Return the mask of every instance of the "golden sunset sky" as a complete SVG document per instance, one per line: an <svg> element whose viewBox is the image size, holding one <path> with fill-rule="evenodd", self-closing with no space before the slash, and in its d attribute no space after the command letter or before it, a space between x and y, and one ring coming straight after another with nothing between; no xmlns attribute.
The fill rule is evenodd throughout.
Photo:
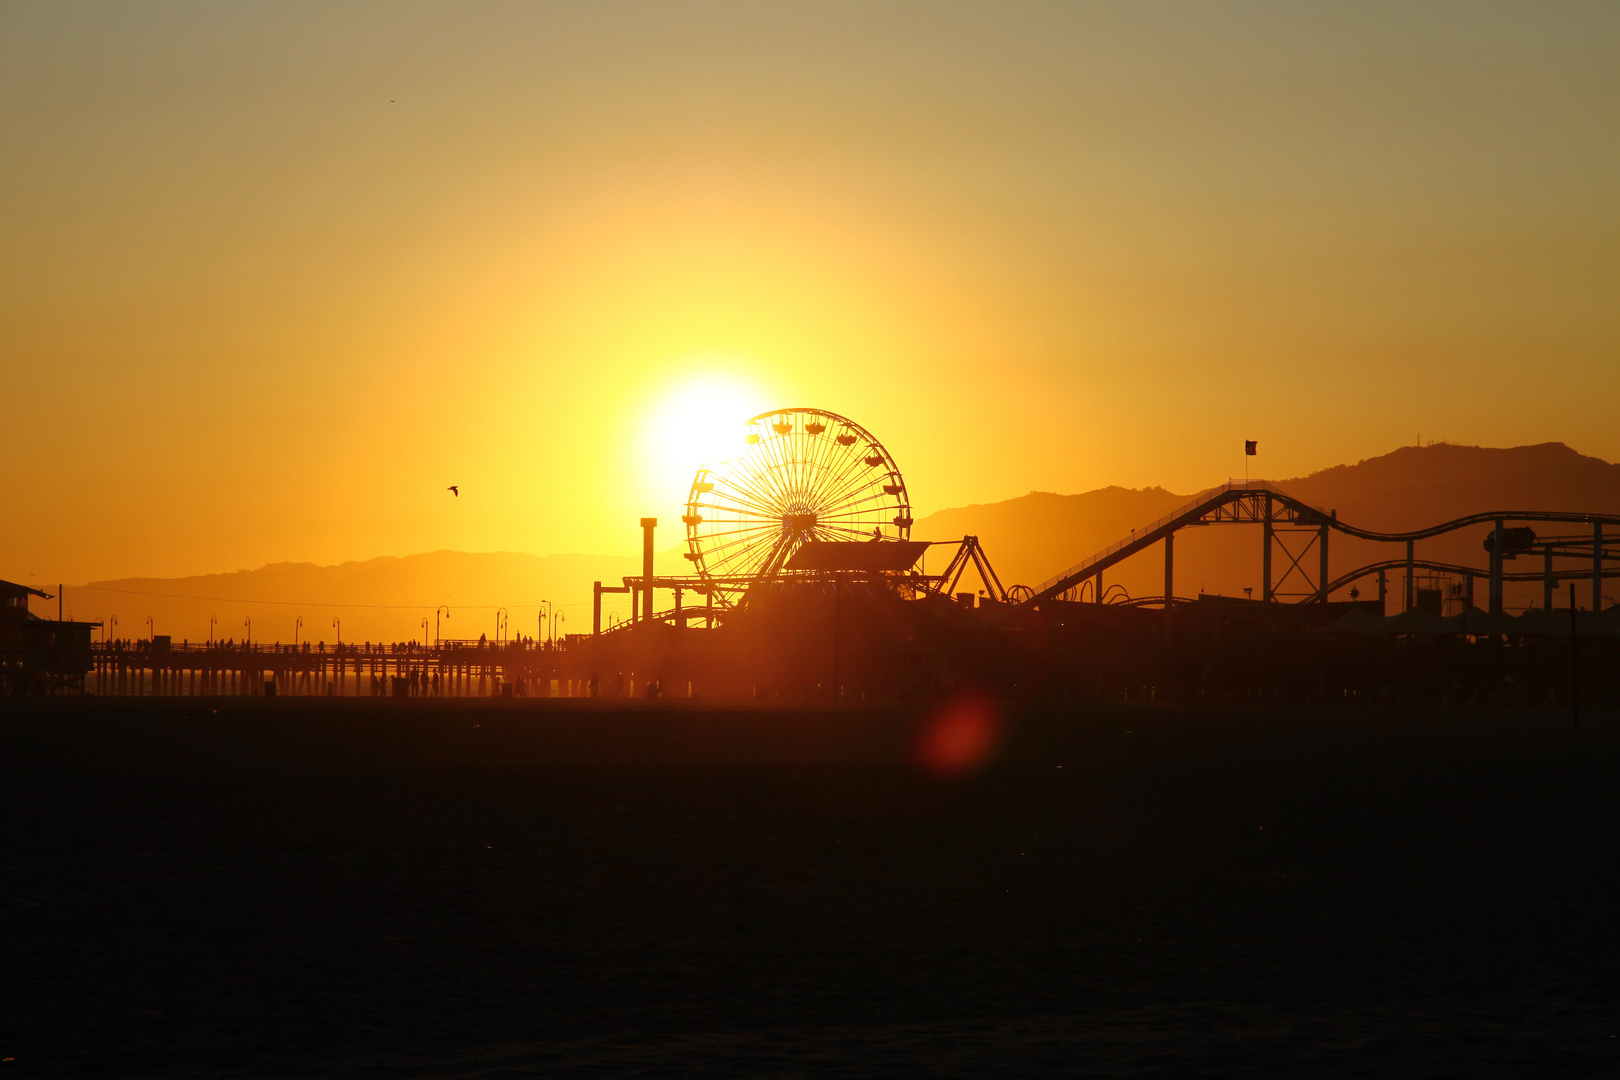
<svg viewBox="0 0 1620 1080"><path fill-rule="evenodd" d="M907 476L917 517L953 505L1119 484L1193 491L1242 472L1241 439L1260 439L1255 475L1293 476L1430 438L1498 446L1557 440L1614 461L1620 454L1620 6L1612 4L632 5L628 4L0 4L0 367L4 370L7 512L0 519L0 577L47 582L232 570L285 559L330 562L433 550L632 553L642 514L675 525L692 471L747 415L774 406L815 405L853 417L883 439Z"/></svg>

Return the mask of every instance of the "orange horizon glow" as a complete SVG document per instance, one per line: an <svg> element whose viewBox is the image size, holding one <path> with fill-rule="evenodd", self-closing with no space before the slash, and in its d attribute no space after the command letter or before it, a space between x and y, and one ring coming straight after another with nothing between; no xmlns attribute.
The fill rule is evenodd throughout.
<svg viewBox="0 0 1620 1080"><path fill-rule="evenodd" d="M224 572L287 561L329 564L423 551L633 554L638 517L675 521L692 473L730 426L766 409L809 405L850 416L878 436L903 468L915 512L1116 484L1194 492L1239 471L1238 440L1261 438L1266 476L1296 476L1408 444L1418 432L1489 446L1561 441L1614 461L1620 449L1608 404L1618 394L1619 80L1615 9L1104 8L892 7L628 9L498 4L479 8L112 8L92 20L57 6L8 6L0 16L0 87L6 92L0 293L14 513L0 523L0 577L46 582Z"/></svg>

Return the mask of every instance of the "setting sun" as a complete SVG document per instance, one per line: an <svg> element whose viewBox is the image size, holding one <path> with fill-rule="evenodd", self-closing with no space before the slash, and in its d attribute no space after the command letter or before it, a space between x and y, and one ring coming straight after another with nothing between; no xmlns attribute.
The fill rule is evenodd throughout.
<svg viewBox="0 0 1620 1080"><path fill-rule="evenodd" d="M739 376L717 373L682 380L670 386L649 408L641 427L641 472L649 505L656 505L661 515L673 515L673 508L685 498L698 467L723 461L743 447L746 420L781 403L772 401L764 391Z"/></svg>

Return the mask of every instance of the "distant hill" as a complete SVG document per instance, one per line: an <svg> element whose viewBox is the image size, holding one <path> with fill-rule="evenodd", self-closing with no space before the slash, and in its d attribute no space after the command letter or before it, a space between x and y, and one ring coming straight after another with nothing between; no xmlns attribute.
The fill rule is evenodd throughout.
<svg viewBox="0 0 1620 1080"><path fill-rule="evenodd" d="M241 639L251 617L255 639L292 641L297 617L305 619L299 639L335 641L334 615L342 619L343 640L407 640L422 637L421 620L443 603L452 613L441 629L446 637L471 638L494 633L496 608L507 606L510 634L535 635L537 604L549 598L566 617L559 627L576 633L590 629L591 581L614 582L641 569L635 557L574 554L472 553L443 551L326 566L287 562L233 573L166 579L132 578L67 587L66 609L78 618L118 618L117 637L145 637L150 615L157 633L195 640L207 638L210 616L218 617L216 635ZM1405 530L1484 510L1558 509L1620 514L1620 467L1555 443L1504 449L1443 445L1401 448L1392 453L1276 483L1311 505L1336 510L1344 521L1383 531ZM1196 493L1110 487L1074 495L1034 492L1007 501L942 510L919 519L912 532L916 539L946 540L978 535L1004 584L1036 584L1188 502ZM1245 586L1260 590L1260 533L1257 526L1220 526L1183 531L1176 540L1177 594L1241 594ZM1420 545L1420 553L1453 562L1484 566L1483 527ZM1162 587L1162 556L1150 550L1108 575L1136 595L1157 594ZM1332 573L1401 553L1393 549L1335 536L1330 547ZM688 569L677 548L658 553L658 573L684 573ZM628 610L628 598L616 595L603 610ZM1280 540L1297 551L1308 537L1284 534ZM940 569L946 554L936 548L927 565ZM35 605L40 614L56 614L53 602ZM1534 588L1518 590L1521 602L1540 594Z"/></svg>
<svg viewBox="0 0 1620 1080"><path fill-rule="evenodd" d="M1580 454L1559 442L1503 449L1446 445L1404 447L1386 455L1274 483L1310 504L1337 511L1341 519L1368 528L1390 531L1410 529L1485 510L1557 509L1596 513L1620 513L1620 466ZM981 538L1003 582L1035 585L1189 501L1197 492L1178 494L1155 488L1137 490L1114 487L1068 496L1037 492L1003 502L945 510L919 519L912 534L919 539L952 539L969 533ZM1177 594L1191 597L1202 590L1240 596L1245 585L1259 591L1261 562L1259 527L1220 526L1186 531L1177 536ZM1483 567L1482 527L1422 544L1418 554ZM1162 590L1162 556L1148 551L1110 576L1134 594L1156 594ZM1330 572L1337 573L1379 558L1397 557L1394 549L1335 536L1330 544ZM1299 549L1306 537L1284 536L1283 541Z"/></svg>
<svg viewBox="0 0 1620 1080"><path fill-rule="evenodd" d="M156 632L195 641L208 637L210 615L218 618L215 636L242 639L250 617L255 640L291 642L299 615L304 621L298 640L336 641L333 617L341 618L343 640L420 640L424 616L432 627L434 610L442 604L450 608L450 619L440 623L444 637L469 638L494 634L496 609L507 606L509 634L536 635L539 602L550 599L566 617L558 622L559 633L590 631L592 580L617 584L620 577L640 571L638 558L565 553L545 556L509 552L475 553L440 551L400 557L384 557L332 566L286 562L239 572L164 579L128 578L66 587L66 604L79 618L117 617L116 637L146 637L146 616L152 616ZM628 597L613 597L604 611L628 607ZM670 554L659 555L660 573L674 569Z"/></svg>

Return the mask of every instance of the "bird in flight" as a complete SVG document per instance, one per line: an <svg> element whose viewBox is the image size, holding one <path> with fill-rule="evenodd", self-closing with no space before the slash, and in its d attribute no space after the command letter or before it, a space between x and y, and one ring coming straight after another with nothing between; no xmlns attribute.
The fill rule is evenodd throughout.
<svg viewBox="0 0 1620 1080"><path fill-rule="evenodd" d="M452 485L445 489L450 491L457 497L459 497L459 485Z"/></svg>

